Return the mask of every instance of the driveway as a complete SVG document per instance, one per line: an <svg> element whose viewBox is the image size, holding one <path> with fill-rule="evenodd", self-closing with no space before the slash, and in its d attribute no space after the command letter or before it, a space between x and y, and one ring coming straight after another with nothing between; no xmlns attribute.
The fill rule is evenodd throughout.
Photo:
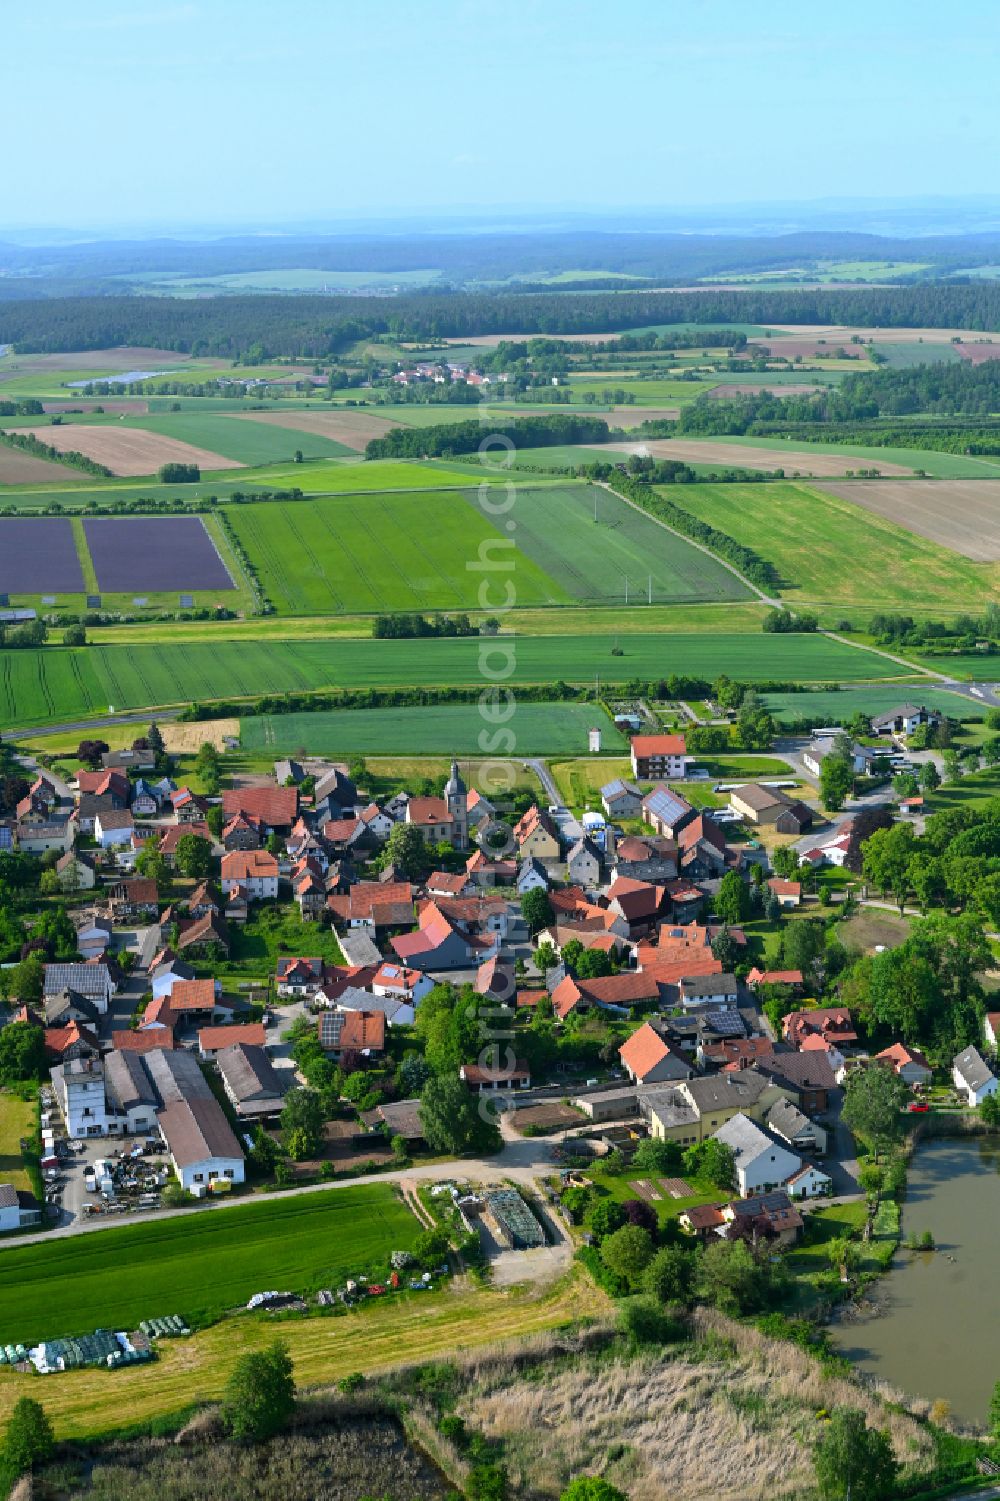
<svg viewBox="0 0 1000 1501"><path fill-rule="evenodd" d="M856 1147L852 1134L842 1119L843 1098L840 1092L827 1112L824 1122L828 1131L828 1154L823 1166L833 1180L834 1195L838 1197L858 1195L861 1191L858 1179L859 1166Z"/></svg>

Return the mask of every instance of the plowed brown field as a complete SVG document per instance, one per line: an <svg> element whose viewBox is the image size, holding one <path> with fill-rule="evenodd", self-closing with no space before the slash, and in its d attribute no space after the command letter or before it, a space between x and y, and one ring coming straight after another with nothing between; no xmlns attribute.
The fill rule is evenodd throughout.
<svg viewBox="0 0 1000 1501"><path fill-rule="evenodd" d="M264 412L248 412L233 414L239 419L278 426L290 430L319 435L344 444L362 453L368 441L384 436L390 430L401 425L401 419L390 419L379 415L356 412L352 410L306 411L301 412L280 410Z"/></svg>
<svg viewBox="0 0 1000 1501"><path fill-rule="evenodd" d="M57 462L35 456L0 443L0 485L29 485L73 482L74 474L73 470ZM76 478L84 478L79 473Z"/></svg>
<svg viewBox="0 0 1000 1501"><path fill-rule="evenodd" d="M49 426L19 430L34 433L36 437L62 452L77 451L106 466L117 476L144 476L153 474L162 465L169 462L196 464L203 470L219 470L245 467L237 461L169 437L139 429L108 426L69 425L53 427Z"/></svg>
<svg viewBox="0 0 1000 1501"><path fill-rule="evenodd" d="M856 457L803 450L758 448L751 445L719 443L708 440L654 439L639 443L621 444L623 451L633 453L642 450L658 459L675 459L685 462L716 465L720 468L740 468L771 471L781 467L786 475L797 474L836 477L845 475L848 469L855 470L869 462ZM900 476L910 475L913 470L879 460L877 467L882 474Z"/></svg>
<svg viewBox="0 0 1000 1501"><path fill-rule="evenodd" d="M1000 561L1000 480L909 480L904 485L877 480L826 484L823 488L891 522L977 562Z"/></svg>

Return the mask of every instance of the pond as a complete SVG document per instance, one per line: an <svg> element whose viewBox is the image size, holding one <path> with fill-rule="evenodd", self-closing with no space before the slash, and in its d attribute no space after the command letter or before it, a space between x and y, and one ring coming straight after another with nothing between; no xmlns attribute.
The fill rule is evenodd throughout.
<svg viewBox="0 0 1000 1501"><path fill-rule="evenodd" d="M918 1254L900 1247L891 1273L880 1282L876 1292L883 1314L834 1327L830 1332L839 1350L863 1370L913 1395L948 1400L957 1419L984 1426L993 1385L1000 1379L1000 1344L997 1339L997 1321L1000 1316L1000 1142L994 1138L938 1140L920 1147L911 1162L902 1221L903 1239L931 1230L937 1250Z"/></svg>

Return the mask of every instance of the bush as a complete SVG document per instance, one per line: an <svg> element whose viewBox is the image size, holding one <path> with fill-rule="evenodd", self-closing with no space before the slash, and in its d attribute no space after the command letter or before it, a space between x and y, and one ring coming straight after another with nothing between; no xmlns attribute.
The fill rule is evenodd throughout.
<svg viewBox="0 0 1000 1501"><path fill-rule="evenodd" d="M227 1384L222 1411L223 1420L231 1436L238 1442L251 1443L261 1442L272 1437L288 1425L294 1410L295 1392L292 1363L286 1345L276 1340L269 1348L243 1356L237 1363Z"/></svg>

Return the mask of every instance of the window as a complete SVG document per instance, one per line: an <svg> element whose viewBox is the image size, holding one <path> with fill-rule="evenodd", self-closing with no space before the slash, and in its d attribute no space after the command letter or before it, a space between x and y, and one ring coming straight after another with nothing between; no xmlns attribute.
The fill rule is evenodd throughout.
<svg viewBox="0 0 1000 1501"><path fill-rule="evenodd" d="M195 1173L193 1176L193 1181L200 1183L204 1181L204 1174L200 1173Z"/></svg>
<svg viewBox="0 0 1000 1501"><path fill-rule="evenodd" d="M224 1176L229 1179L233 1179L235 1175L234 1170L230 1169L226 1169L224 1172Z"/></svg>

